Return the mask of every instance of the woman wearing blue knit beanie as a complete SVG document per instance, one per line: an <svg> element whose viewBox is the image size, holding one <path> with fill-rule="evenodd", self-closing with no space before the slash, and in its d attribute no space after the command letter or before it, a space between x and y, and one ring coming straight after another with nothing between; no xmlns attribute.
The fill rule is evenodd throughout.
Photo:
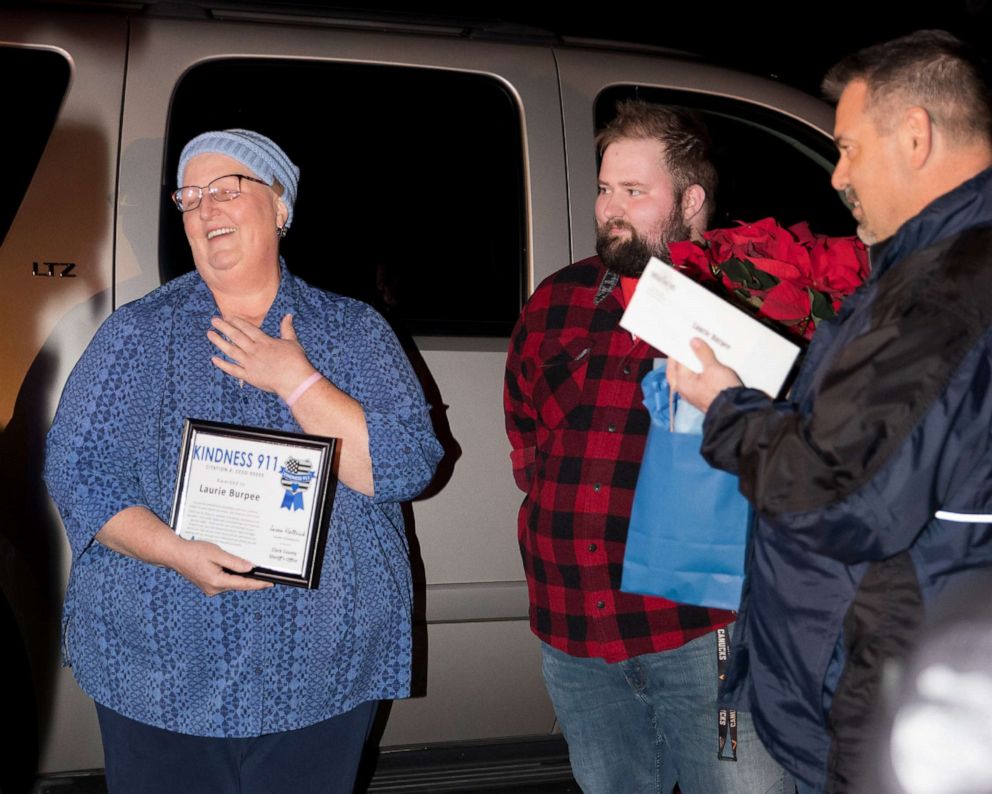
<svg viewBox="0 0 992 794"><path fill-rule="evenodd" d="M104 324L72 372L47 443L46 481L63 518L74 556L63 621L65 657L82 688L97 702L110 792L352 792L359 758L379 701L409 695L411 656L411 579L400 504L426 487L441 456L420 387L395 337L382 318L364 304L316 289L292 275L279 255L279 242L292 222L300 171L277 144L256 132L236 129L200 134L181 153L174 200L182 215L196 269L115 312ZM338 438L337 479L319 588L307 590L246 577L254 564L207 541L183 539L168 526L185 418Z"/></svg>

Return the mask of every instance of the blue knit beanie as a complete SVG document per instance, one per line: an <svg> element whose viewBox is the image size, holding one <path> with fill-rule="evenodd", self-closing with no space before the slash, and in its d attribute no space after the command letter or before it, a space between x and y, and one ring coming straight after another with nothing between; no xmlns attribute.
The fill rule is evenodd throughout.
<svg viewBox="0 0 992 794"><path fill-rule="evenodd" d="M188 163L193 157L206 153L216 153L228 156L246 165L249 169L271 185L276 179L284 190L282 197L288 212L285 228L289 228L292 222L294 206L300 173L299 169L276 143L267 137L253 131L242 129L228 129L230 130L206 132L195 137L186 144L181 153L177 173L177 185L182 186L184 173Z"/></svg>

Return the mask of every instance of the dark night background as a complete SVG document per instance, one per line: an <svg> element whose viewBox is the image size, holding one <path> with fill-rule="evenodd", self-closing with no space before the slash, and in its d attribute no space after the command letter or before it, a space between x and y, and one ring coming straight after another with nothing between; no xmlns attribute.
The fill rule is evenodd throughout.
<svg viewBox="0 0 992 794"><path fill-rule="evenodd" d="M598 0L582 5L533 2L481 0L471 4L457 0L374 0L356 3L309 0L0 0L0 5L73 7L100 10L123 7L138 13L207 16L216 8L338 17L344 20L378 18L387 21L466 26L472 36L553 41L557 38L582 38L634 43L697 54L712 62L775 78L813 94L819 94L819 83L826 70L844 55L859 48L923 28L943 28L975 46L987 56L992 53L992 0L911 1L899 3L864 2L802 3L767 0L732 3L695 0L620 3Z"/></svg>
<svg viewBox="0 0 992 794"><path fill-rule="evenodd" d="M276 0L265 3L251 3L217 0L203 5L221 5L241 8L266 6L301 12L320 10L345 17L376 12L395 19L472 22L492 35L522 31L539 39L558 36L626 41L698 53L708 60L776 78L815 94L824 72L844 54L864 46L923 28L944 28L987 53L992 52L992 0L957 0L893 3L849 2L816 4L773 2L711 3L688 0L680 2L629 3L595 2L584 5L481 1L474 4L444 0L413 2L386 0L357 4Z"/></svg>

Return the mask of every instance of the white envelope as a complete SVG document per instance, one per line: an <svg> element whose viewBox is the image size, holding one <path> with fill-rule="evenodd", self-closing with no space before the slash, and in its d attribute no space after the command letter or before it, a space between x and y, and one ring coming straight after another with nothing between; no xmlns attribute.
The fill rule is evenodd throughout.
<svg viewBox="0 0 992 794"><path fill-rule="evenodd" d="M697 373L703 368L688 344L696 336L709 344L720 362L735 371L746 386L759 389L772 396L778 395L800 352L800 347L660 260L652 256L620 322L622 327Z"/></svg>

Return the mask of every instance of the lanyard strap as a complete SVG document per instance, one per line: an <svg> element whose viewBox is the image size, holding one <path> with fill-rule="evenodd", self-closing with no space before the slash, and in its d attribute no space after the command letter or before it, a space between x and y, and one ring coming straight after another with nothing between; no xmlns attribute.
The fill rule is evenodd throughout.
<svg viewBox="0 0 992 794"><path fill-rule="evenodd" d="M720 707L718 711L718 760L737 762L737 746L738 742L737 727L737 710ZM721 628L716 630L717 640L717 662L718 684L725 680L730 648L730 643L726 628Z"/></svg>

